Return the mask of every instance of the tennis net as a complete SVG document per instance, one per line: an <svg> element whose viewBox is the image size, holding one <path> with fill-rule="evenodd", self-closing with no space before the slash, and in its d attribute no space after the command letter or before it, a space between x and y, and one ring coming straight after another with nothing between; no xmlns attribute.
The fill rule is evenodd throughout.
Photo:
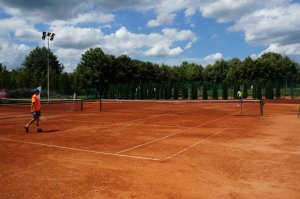
<svg viewBox="0 0 300 199"><path fill-rule="evenodd" d="M100 102L100 111L115 112L137 112L162 113L185 114L229 114L256 115L258 116L263 115L263 100L117 100L101 99Z"/></svg>
<svg viewBox="0 0 300 199"><path fill-rule="evenodd" d="M72 111L83 110L83 100L81 99L54 99L46 100L42 99L41 102L42 106L42 110L49 111ZM0 98L0 99L0 107L3 111L4 109L19 110L26 110L30 109L31 100L25 99L2 98Z"/></svg>

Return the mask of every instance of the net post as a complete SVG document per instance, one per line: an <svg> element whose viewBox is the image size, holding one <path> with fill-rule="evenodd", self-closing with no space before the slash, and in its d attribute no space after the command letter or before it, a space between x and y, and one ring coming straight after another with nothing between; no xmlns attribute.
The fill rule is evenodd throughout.
<svg viewBox="0 0 300 199"><path fill-rule="evenodd" d="M298 119L300 116L300 105L299 107L298 114Z"/></svg>
<svg viewBox="0 0 300 199"><path fill-rule="evenodd" d="M81 111L83 111L83 99L80 100Z"/></svg>
<svg viewBox="0 0 300 199"><path fill-rule="evenodd" d="M102 112L102 93L100 88L99 100L100 106L100 112Z"/></svg>
<svg viewBox="0 0 300 199"><path fill-rule="evenodd" d="M243 108L243 98L241 98L240 101L241 114L242 114Z"/></svg>
<svg viewBox="0 0 300 199"><path fill-rule="evenodd" d="M260 99L260 115L263 116L263 108L264 104L263 99Z"/></svg>

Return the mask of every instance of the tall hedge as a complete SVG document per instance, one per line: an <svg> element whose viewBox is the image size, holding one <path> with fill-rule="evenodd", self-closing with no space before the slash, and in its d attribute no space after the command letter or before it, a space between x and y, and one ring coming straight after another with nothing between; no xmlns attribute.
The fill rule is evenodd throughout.
<svg viewBox="0 0 300 199"><path fill-rule="evenodd" d="M228 98L228 93L227 82L225 81L223 81L222 86L222 99L227 100Z"/></svg>
<svg viewBox="0 0 300 199"><path fill-rule="evenodd" d="M188 89L186 83L183 83L182 88L182 98L184 99L188 99Z"/></svg>
<svg viewBox="0 0 300 199"><path fill-rule="evenodd" d="M176 83L174 83L173 90L173 99L177 100L178 98L178 84Z"/></svg>
<svg viewBox="0 0 300 199"><path fill-rule="evenodd" d="M259 81L257 84L256 95L257 95L257 99L262 99L261 87L261 83Z"/></svg>
<svg viewBox="0 0 300 199"><path fill-rule="evenodd" d="M248 90L247 92L248 88L247 89L247 85L246 81L243 85L242 98L245 99L248 97Z"/></svg>
<svg viewBox="0 0 300 199"><path fill-rule="evenodd" d="M203 100L207 100L208 98L207 86L205 82L203 85L203 89L202 98Z"/></svg>
<svg viewBox="0 0 300 199"><path fill-rule="evenodd" d="M197 91L197 84L194 82L192 82L191 91L191 99L197 99L198 98Z"/></svg>
<svg viewBox="0 0 300 199"><path fill-rule="evenodd" d="M276 91L275 95L276 99L280 99L281 95L280 86L278 82L276 85Z"/></svg>
<svg viewBox="0 0 300 199"><path fill-rule="evenodd" d="M218 99L218 88L216 87L218 87L216 82L214 82L213 89L212 98L216 100Z"/></svg>

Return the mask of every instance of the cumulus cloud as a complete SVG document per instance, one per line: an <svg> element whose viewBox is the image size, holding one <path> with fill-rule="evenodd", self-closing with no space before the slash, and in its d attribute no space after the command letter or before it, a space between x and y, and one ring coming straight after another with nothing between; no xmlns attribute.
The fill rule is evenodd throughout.
<svg viewBox="0 0 300 199"><path fill-rule="evenodd" d="M106 35L102 33L100 29L93 28L65 27L52 28L56 34L55 38L51 43L51 48L57 49L55 53L63 64L64 63L66 71L71 71L79 61L82 53L83 53L90 48L101 47L106 53L118 56L124 54L130 55L155 57L176 56L182 53L185 49L190 48L197 38L193 32L188 30L164 29L159 33L139 34L130 32L127 28L123 27L120 28L114 32ZM180 46L177 42L181 42Z"/></svg>
<svg viewBox="0 0 300 199"><path fill-rule="evenodd" d="M42 0L44 1L36 0L2 0L0 3L4 9L5 13L28 20L34 22L44 21L46 23L50 23L57 20L58 21L71 20L78 17L78 20L82 20L82 17L85 18L90 16L77 16L88 11L101 12L111 12L126 8L148 10L153 8L153 3L154 5L161 1L155 0L112 0L109 1L105 0L90 0L86 1L78 0L70 0L66 1L56 0Z"/></svg>
<svg viewBox="0 0 300 199"><path fill-rule="evenodd" d="M262 53L271 51L283 54L291 57L295 56L299 56L298 52L296 48L300 43L299 34L300 36L300 7L299 3L292 3L292 1L278 0L269 1L247 0L221 0L213 1L205 0L200 2L199 10L203 16L215 19L218 23L225 23L230 22L234 24L233 26L229 28L229 31L242 31L245 36L245 41L250 44L261 45L266 46L266 49Z"/></svg>
<svg viewBox="0 0 300 199"><path fill-rule="evenodd" d="M53 41L54 46L58 48L64 48L69 49L67 48L80 49L85 49L91 47L93 47L101 42L103 35L100 29L94 28L84 28L69 26L71 27L54 27L52 28L54 33L56 33L55 38Z"/></svg>
<svg viewBox="0 0 300 199"><path fill-rule="evenodd" d="M175 20L176 16L176 12L180 10L185 9L188 1L180 0L166 0L162 1L159 1L155 6L154 4L154 9L157 14L157 15L156 19L151 19L153 20L148 21L147 25L150 27L154 27L159 26L165 24L172 24ZM192 9L188 9L190 10L186 11L186 15L190 16L193 14Z"/></svg>
<svg viewBox="0 0 300 199"><path fill-rule="evenodd" d="M176 16L177 15L169 13L166 13L158 15L156 19L149 20L147 24L147 26L151 27L155 27L159 26L163 24L171 24L174 20Z"/></svg>
<svg viewBox="0 0 300 199"><path fill-rule="evenodd" d="M109 14L98 12L89 12L91 13L86 13L80 14L74 18L70 20L66 21L67 20L55 20L49 24L53 25L51 26L60 26L58 27L77 25L88 23L102 24L106 24L110 23L114 21L114 16L113 14Z"/></svg>
<svg viewBox="0 0 300 199"><path fill-rule="evenodd" d="M276 44L276 43L268 46L268 48L263 51L262 54L268 52L274 52L282 54L291 56L292 57L299 57L300 55L300 43L284 45Z"/></svg>
<svg viewBox="0 0 300 199"><path fill-rule="evenodd" d="M81 54L83 54L85 50L79 49L75 49L67 48L69 49L59 48L55 53L62 64L63 62L64 64L64 70L68 72L72 72L76 67L79 62L80 58L81 58Z"/></svg>
<svg viewBox="0 0 300 199"><path fill-rule="evenodd" d="M183 50L179 47L171 49L167 46L159 45L155 45L157 46L154 46L150 49L145 52L145 55L150 56L169 56L167 55L174 56L180 54L182 51Z"/></svg>
<svg viewBox="0 0 300 199"><path fill-rule="evenodd" d="M212 53L214 54L207 55L207 56L203 58L203 62L206 64L212 64L216 62L214 61L221 60L223 57L222 53Z"/></svg>
<svg viewBox="0 0 300 199"><path fill-rule="evenodd" d="M0 58L1 62L9 68L13 68L18 67L22 64L21 60L24 60L26 55L28 54L31 48L31 47L28 46L23 44L18 45L18 44L11 43L4 39L2 39L0 38L1 45L0 50Z"/></svg>
<svg viewBox="0 0 300 199"><path fill-rule="evenodd" d="M237 22L230 30L238 31L239 30L245 32L245 38L247 42L256 44L260 44L262 43L268 45L272 43L279 43L283 44L296 43L300 43L300 37L299 39L300 31L300 5L295 4L287 7L278 7L270 9L262 9L250 14L243 17L239 20Z"/></svg>
<svg viewBox="0 0 300 199"><path fill-rule="evenodd" d="M31 47L25 44L20 43L23 42L31 42L37 40L34 38L38 33L33 26L29 24L25 21L21 19L13 18L8 19L0 19L0 41L1 45L0 50L0 62L10 67L15 67L21 65L22 61L28 53L30 51ZM22 27L22 29L16 29L16 27Z"/></svg>
<svg viewBox="0 0 300 199"><path fill-rule="evenodd" d="M217 0L215 1L205 0L200 2L200 6L199 9L203 16L216 19L218 22L223 23L237 20L243 16L253 12L253 11L268 7L273 7L279 5L285 4L288 3L284 0L261 1L259 0Z"/></svg>
<svg viewBox="0 0 300 199"><path fill-rule="evenodd" d="M149 56L174 56L179 54L183 52L182 46L176 46L176 42L186 42L191 46L193 42L195 42L197 38L193 32L188 30L167 29L163 29L161 34L157 33L143 34L137 34L129 31L124 27L122 27L114 33L104 36L104 43L100 45L109 51L113 51L118 54L128 53L129 54L137 53L138 51L142 54Z"/></svg>

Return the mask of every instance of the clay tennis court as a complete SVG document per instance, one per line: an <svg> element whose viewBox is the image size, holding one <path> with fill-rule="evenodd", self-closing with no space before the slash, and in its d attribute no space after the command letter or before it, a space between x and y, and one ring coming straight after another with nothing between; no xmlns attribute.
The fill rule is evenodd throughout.
<svg viewBox="0 0 300 199"><path fill-rule="evenodd" d="M300 198L300 120L297 116L299 104L269 103L264 104L264 115L260 116L259 104L243 104L242 109L234 103L150 103L146 102L128 103L121 101L103 101L101 113L99 109L99 102L85 102L83 110L78 109L76 104L52 105L43 104L42 112L48 119L40 123L45 132L36 134L34 124L30 128L30 133L26 134L23 127L30 119L30 105L13 106L0 106L0 199L13 198L66 198L79 199L102 198L231 198Z"/></svg>

